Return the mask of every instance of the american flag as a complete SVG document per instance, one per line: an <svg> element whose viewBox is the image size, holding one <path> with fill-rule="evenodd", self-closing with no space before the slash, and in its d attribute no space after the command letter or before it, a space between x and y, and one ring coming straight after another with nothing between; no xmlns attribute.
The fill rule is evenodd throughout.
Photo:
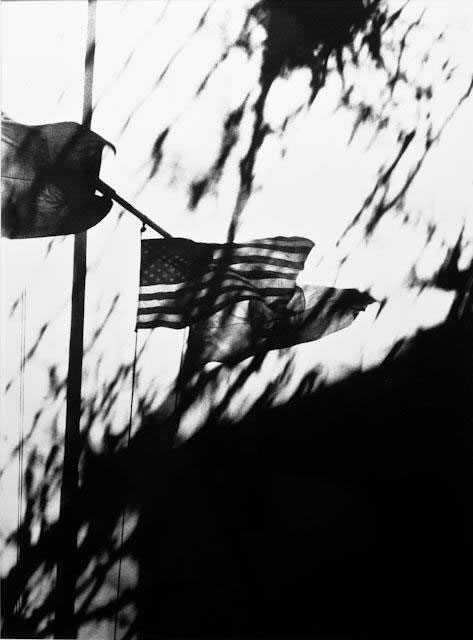
<svg viewBox="0 0 473 640"><path fill-rule="evenodd" d="M242 300L258 299L275 309L286 306L295 289L297 276L304 266L306 258L313 246L313 241L299 237L273 237L242 243L213 244L197 243L187 239L174 238L143 240L141 246L141 262L137 328L169 327L179 329L192 324Z"/></svg>

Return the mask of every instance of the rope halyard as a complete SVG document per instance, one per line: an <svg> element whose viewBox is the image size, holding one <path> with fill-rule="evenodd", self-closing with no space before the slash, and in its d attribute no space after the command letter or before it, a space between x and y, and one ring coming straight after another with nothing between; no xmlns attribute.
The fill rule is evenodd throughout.
<svg viewBox="0 0 473 640"><path fill-rule="evenodd" d="M20 363L19 414L20 420L18 442L18 485L17 508L17 566L19 566L21 557L22 535L23 501L24 493L23 481L24 475L24 413L25 397L24 393L25 381L26 350L25 346L26 342L26 287L24 287L21 294L20 301ZM20 596L15 605L15 613L20 614L22 597Z"/></svg>
<svg viewBox="0 0 473 640"><path fill-rule="evenodd" d="M119 609L119 600L121 591L122 553L124 539L125 517L126 506L124 506L122 512L120 534L119 559L118 565L117 588L115 602L115 608L114 625L113 640L117 640L118 621ZM127 440L126 447L130 445L133 421L133 413L135 390L137 359L138 331L135 327L134 354L132 367L131 390L130 405L128 426L127 427ZM146 230L146 226L143 222L140 232L140 239Z"/></svg>

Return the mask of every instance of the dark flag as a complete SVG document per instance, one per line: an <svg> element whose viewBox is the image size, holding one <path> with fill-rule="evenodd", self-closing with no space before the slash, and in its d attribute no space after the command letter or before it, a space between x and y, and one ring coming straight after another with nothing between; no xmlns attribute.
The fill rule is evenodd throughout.
<svg viewBox="0 0 473 640"><path fill-rule="evenodd" d="M297 287L285 308L272 309L262 301L254 300L237 303L230 308L221 310L209 318L192 325L188 341L187 358L194 368L212 361L231 364L256 354L316 340L349 326L360 312L375 300L369 294L353 289L340 289L322 286L302 285Z"/></svg>
<svg viewBox="0 0 473 640"><path fill-rule="evenodd" d="M113 205L110 199L95 195L95 188L99 175L102 151L108 142L82 125L72 122L64 122L33 126L17 123L2 115L2 177L2 235L11 238L29 238L80 233L93 226L103 219Z"/></svg>
<svg viewBox="0 0 473 640"><path fill-rule="evenodd" d="M313 245L312 241L297 237L274 237L243 243L211 244L197 243L187 239L178 238L143 240L142 246L137 328L170 327L178 329L191 325L243 301L260 303L274 314L287 307L296 290L296 280Z"/></svg>

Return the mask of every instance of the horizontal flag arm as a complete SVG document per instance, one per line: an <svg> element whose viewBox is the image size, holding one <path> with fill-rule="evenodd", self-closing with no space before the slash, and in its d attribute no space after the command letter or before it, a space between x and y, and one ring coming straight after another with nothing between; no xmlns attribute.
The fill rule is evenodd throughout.
<svg viewBox="0 0 473 640"><path fill-rule="evenodd" d="M110 198L122 206L126 210L131 213L143 222L143 223L151 228L165 238L171 238L172 236L166 231L141 212L119 195L117 194L115 190L101 180L99 179L96 185L96 189L105 196Z"/></svg>

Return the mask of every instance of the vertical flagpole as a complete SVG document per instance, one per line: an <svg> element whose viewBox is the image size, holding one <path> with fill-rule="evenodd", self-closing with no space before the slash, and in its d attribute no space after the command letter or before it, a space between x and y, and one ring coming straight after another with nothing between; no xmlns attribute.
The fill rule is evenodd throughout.
<svg viewBox="0 0 473 640"><path fill-rule="evenodd" d="M80 451L80 428L83 349L84 306L86 271L87 233L83 232L75 236L74 241L72 292L71 301L71 315L68 374L67 378L66 419L64 447L64 455L59 517L61 534L57 558L56 599L54 631L55 638L75 638L77 634L77 623L75 619L75 598L77 575L77 539L79 523L74 511L73 503L78 493L78 470ZM82 120L85 126L90 127L92 112L92 95L95 46L96 0L88 0L87 39Z"/></svg>

